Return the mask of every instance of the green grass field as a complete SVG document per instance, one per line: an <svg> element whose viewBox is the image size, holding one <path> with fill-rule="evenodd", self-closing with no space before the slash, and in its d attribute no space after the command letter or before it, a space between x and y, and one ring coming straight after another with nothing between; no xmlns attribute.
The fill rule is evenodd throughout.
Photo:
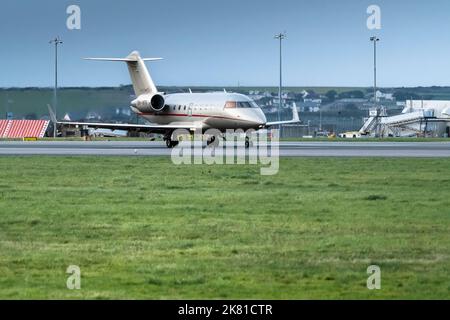
<svg viewBox="0 0 450 320"><path fill-rule="evenodd" d="M174 166L168 158L124 157L0 157L0 298L127 299L253 298L260 299L343 299L426 299L450 297L450 186L450 159L388 159L282 158L277 176L260 176L258 166ZM65 270L70 264L81 267L81 290L67 290ZM372 264L381 266L381 290L366 289L367 267Z"/></svg>

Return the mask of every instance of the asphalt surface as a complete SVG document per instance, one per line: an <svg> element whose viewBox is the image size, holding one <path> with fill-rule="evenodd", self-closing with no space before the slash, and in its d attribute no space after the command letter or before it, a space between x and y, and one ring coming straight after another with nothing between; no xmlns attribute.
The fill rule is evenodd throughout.
<svg viewBox="0 0 450 320"><path fill-rule="evenodd" d="M279 145L279 156L306 157L428 157L450 157L450 142L329 142L281 142ZM114 156L169 156L172 149L168 149L163 142L129 141L105 141L85 142L79 141L75 142L71 141L39 141L35 142L0 142L0 155L62 155L66 156L79 155Z"/></svg>

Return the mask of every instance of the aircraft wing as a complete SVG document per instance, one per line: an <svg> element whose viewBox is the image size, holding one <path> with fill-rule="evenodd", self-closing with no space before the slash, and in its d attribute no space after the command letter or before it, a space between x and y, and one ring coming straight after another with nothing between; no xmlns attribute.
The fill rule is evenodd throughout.
<svg viewBox="0 0 450 320"><path fill-rule="evenodd" d="M293 115L293 116L292 120L283 121L271 122L266 123L266 127L274 126L278 125L287 124L291 124L300 123L300 121L298 113L295 102L292 109Z"/></svg>
<svg viewBox="0 0 450 320"><path fill-rule="evenodd" d="M90 128L97 129L124 130L135 130L140 132L155 133L164 133L168 130L175 129L180 129L195 130L200 128L201 126L191 123L178 123L165 125L147 124L149 125L141 124L130 124L108 123L80 122L62 121L64 122L59 121L56 123L60 125L73 126L81 126Z"/></svg>
<svg viewBox="0 0 450 320"><path fill-rule="evenodd" d="M202 127L201 123L175 123L166 125L148 124L130 124L90 122L57 121L55 114L52 109L50 105L48 105L49 114L52 122L60 125L73 126L81 126L95 129L126 130L134 130L142 132L153 133L164 133L168 130L183 129L191 130L193 131L201 128Z"/></svg>

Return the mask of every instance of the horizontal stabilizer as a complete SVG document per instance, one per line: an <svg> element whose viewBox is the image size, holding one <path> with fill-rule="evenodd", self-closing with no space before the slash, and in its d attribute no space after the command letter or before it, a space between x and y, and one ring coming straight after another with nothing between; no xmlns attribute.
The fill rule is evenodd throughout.
<svg viewBox="0 0 450 320"><path fill-rule="evenodd" d="M138 60L134 58L84 58L85 60L104 61L123 62L137 62ZM162 58L142 58L143 61L155 61L162 60Z"/></svg>
<svg viewBox="0 0 450 320"><path fill-rule="evenodd" d="M129 71L134 90L137 97L144 94L154 94L158 92L156 87L152 79L144 62L147 61L153 61L162 60L162 58L141 58L138 51L132 51L127 57L123 58L85 58L86 60L103 61L124 62L127 64Z"/></svg>

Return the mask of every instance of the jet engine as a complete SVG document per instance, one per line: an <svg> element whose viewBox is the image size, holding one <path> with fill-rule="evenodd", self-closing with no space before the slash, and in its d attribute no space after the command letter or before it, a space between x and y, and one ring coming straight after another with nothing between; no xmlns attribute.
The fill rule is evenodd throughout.
<svg viewBox="0 0 450 320"><path fill-rule="evenodd" d="M150 94L142 95L140 96L131 103L132 106L137 109L141 112L148 112L159 111L163 110L163 109L165 105L165 101L164 97L160 94L156 93L157 94Z"/></svg>

